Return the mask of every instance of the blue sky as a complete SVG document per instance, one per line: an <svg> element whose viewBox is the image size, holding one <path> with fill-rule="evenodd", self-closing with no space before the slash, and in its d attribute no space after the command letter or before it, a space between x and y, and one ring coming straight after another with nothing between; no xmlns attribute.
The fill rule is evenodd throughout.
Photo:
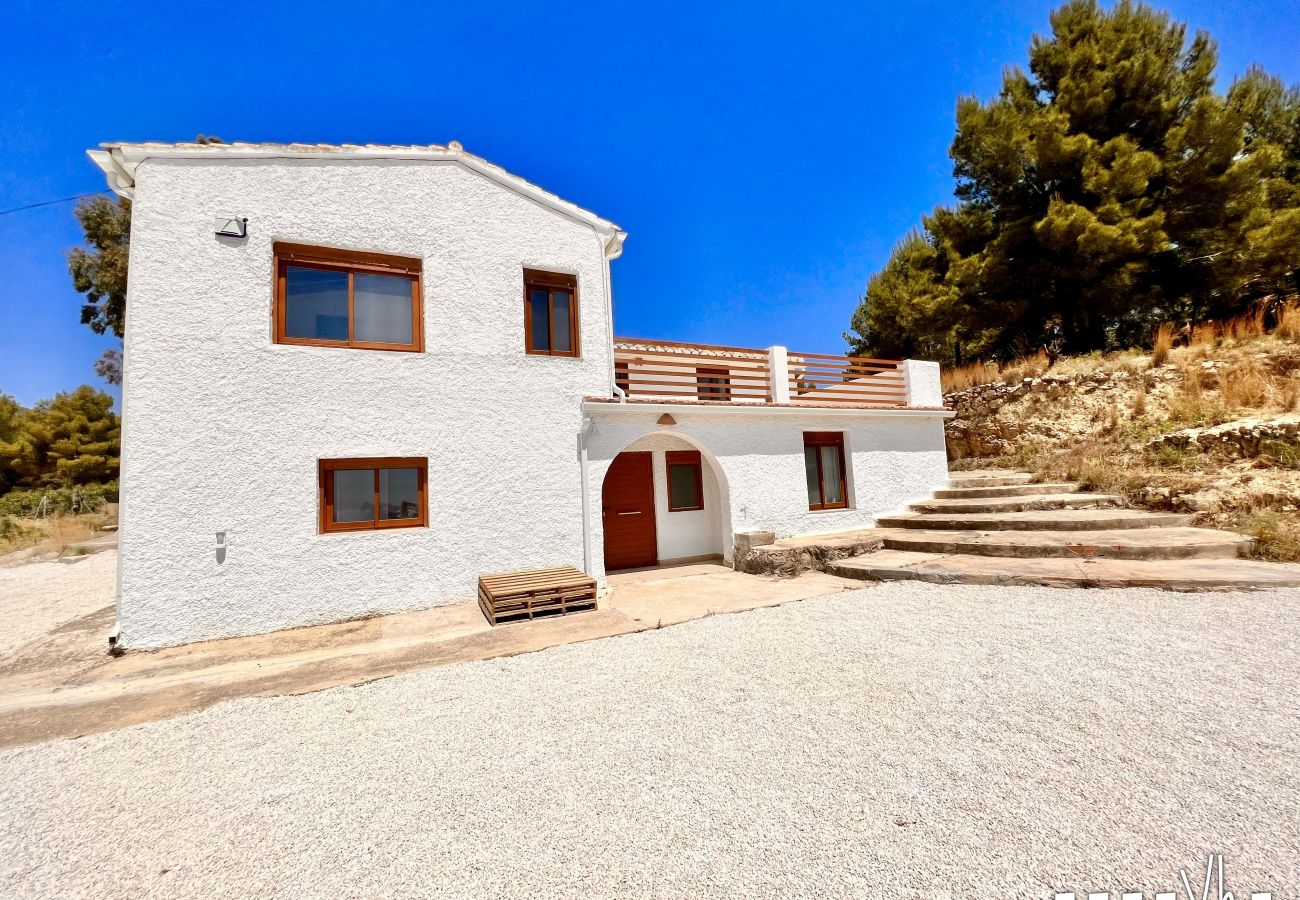
<svg viewBox="0 0 1300 900"><path fill-rule="evenodd" d="M606 4L320 3L69 3L10 0L0 6L0 28L8 37L0 87L0 210L104 188L83 151L105 140L190 140L199 132L246 141L444 143L450 140L615 221L630 232L625 255L613 265L618 334L760 347L779 342L798 350L835 352L867 279L920 214L952 196L948 151L957 96L996 93L1004 65L1023 64L1031 34L1046 31L1052 2ZM25 404L96 379L92 361L113 342L82 327L62 254L80 239L70 203L0 217L0 388ZM1256 61L1291 83L1300 81L1300 5L1295 2L1179 2L1162 4L1178 18L1212 33L1220 44L1222 85Z"/></svg>

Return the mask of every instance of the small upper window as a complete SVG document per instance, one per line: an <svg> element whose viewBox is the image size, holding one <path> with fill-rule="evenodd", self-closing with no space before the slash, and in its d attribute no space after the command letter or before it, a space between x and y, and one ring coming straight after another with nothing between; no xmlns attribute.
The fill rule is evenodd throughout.
<svg viewBox="0 0 1300 900"><path fill-rule="evenodd" d="M730 378L730 372L727 368L705 367L697 367L697 392L699 400L729 401L731 397Z"/></svg>
<svg viewBox="0 0 1300 900"><path fill-rule="evenodd" d="M804 437L804 446L807 489L810 510L847 508L846 477L843 432L805 432Z"/></svg>
<svg viewBox="0 0 1300 900"><path fill-rule="evenodd" d="M666 451L666 460L668 479L669 511L677 511L703 510L704 506L702 481L701 458L699 451Z"/></svg>
<svg viewBox="0 0 1300 900"><path fill-rule="evenodd" d="M402 527L421 527L427 525L427 459L416 458L371 458L327 459L319 461L320 532L368 530Z"/></svg>
<svg viewBox="0 0 1300 900"><path fill-rule="evenodd" d="M578 335L579 331L578 302L575 277L571 276L526 269L524 273L525 299L525 332L527 353L557 356L579 356Z"/></svg>
<svg viewBox="0 0 1300 900"><path fill-rule="evenodd" d="M423 341L419 259L359 251L348 251L277 242L274 246L276 262L275 339L277 343L410 351L422 351Z"/></svg>

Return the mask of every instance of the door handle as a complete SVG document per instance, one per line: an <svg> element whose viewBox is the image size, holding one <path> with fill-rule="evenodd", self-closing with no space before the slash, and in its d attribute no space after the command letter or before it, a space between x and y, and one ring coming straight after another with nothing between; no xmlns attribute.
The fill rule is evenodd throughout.
<svg viewBox="0 0 1300 900"><path fill-rule="evenodd" d="M643 513L639 511L627 511L619 512L618 515L623 516L639 515Z"/></svg>

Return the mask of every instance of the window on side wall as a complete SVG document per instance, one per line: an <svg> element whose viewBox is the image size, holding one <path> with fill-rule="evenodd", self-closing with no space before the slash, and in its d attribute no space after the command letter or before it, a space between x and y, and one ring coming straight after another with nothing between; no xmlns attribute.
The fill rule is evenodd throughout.
<svg viewBox="0 0 1300 900"><path fill-rule="evenodd" d="M320 529L321 533L427 526L427 459L418 457L368 458L325 459L319 461Z"/></svg>
<svg viewBox="0 0 1300 900"><path fill-rule="evenodd" d="M699 451L666 451L666 460L670 512L700 510L704 508L701 459Z"/></svg>
<svg viewBox="0 0 1300 900"><path fill-rule="evenodd" d="M729 370L725 368L709 367L697 367L697 392L699 400L729 401L731 396Z"/></svg>
<svg viewBox="0 0 1300 900"><path fill-rule="evenodd" d="M579 322L576 277L567 275L524 269L524 315L526 352L530 354L575 357L579 355Z"/></svg>
<svg viewBox="0 0 1300 900"><path fill-rule="evenodd" d="M419 351L423 349L422 307L420 286L422 265L421 259L384 254L275 242L274 247L276 274L274 306L274 331L276 343L380 350Z"/></svg>
<svg viewBox="0 0 1300 900"><path fill-rule="evenodd" d="M809 509L814 510L847 508L847 485L843 434L839 432L804 432L804 453Z"/></svg>

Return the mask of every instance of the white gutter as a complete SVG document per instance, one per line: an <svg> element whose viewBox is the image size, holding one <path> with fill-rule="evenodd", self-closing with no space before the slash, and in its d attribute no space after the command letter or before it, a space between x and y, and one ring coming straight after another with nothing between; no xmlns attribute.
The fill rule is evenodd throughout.
<svg viewBox="0 0 1300 900"><path fill-rule="evenodd" d="M608 413L623 415L641 412L648 414L660 413L685 414L738 414L759 415L763 414L816 416L827 415L839 417L847 416L866 417L936 417L947 419L955 418L956 412L950 409L906 408L849 408L826 406L809 406L748 404L739 402L731 404L703 405L646 402L626 403L613 403L601 401L583 401L582 408L586 414Z"/></svg>

